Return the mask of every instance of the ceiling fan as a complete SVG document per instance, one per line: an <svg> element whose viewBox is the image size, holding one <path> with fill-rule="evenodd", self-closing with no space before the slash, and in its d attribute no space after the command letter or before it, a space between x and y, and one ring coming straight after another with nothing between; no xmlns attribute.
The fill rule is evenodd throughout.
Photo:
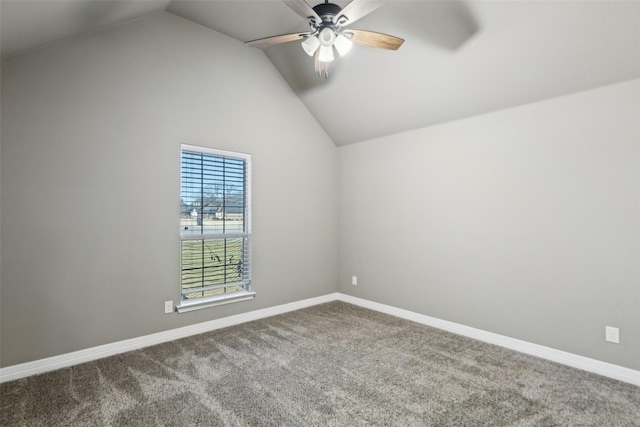
<svg viewBox="0 0 640 427"><path fill-rule="evenodd" d="M324 75L328 79L328 71L330 63L335 59L334 49L342 56L347 54L353 43L371 47L392 50L396 50L404 43L403 39L389 35L370 31L353 29L344 27L353 23L381 6L386 1L366 0L353 0L343 8L326 0L312 8L303 0L282 0L285 4L302 17L307 20L311 28L310 31L286 34L263 38L246 42L247 45L261 48L302 39L302 47L307 54L314 57L314 67L319 76Z"/></svg>

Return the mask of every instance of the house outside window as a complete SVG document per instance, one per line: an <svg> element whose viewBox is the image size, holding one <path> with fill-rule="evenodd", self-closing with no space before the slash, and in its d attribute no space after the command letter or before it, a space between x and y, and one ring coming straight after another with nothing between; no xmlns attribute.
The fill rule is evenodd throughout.
<svg viewBox="0 0 640 427"><path fill-rule="evenodd" d="M181 185L180 218L181 259L180 302L177 307L179 313L253 298L256 294L251 289L251 211L250 207L251 177L251 155L188 145L181 145Z"/></svg>

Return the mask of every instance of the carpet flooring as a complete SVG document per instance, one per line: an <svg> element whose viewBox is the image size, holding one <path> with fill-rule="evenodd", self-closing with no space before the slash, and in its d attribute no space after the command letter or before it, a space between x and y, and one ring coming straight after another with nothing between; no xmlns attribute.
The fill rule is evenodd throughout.
<svg viewBox="0 0 640 427"><path fill-rule="evenodd" d="M640 387L592 374L341 302L332 302L183 339L7 383L0 384L0 426L366 426L640 426Z"/></svg>

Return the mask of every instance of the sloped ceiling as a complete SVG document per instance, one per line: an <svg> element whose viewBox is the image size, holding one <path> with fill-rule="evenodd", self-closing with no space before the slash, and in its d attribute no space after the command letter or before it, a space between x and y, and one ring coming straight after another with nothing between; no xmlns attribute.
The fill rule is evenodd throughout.
<svg viewBox="0 0 640 427"><path fill-rule="evenodd" d="M328 79L316 77L312 61L296 42L269 47L265 53L336 144L343 145L534 102L640 77L640 1L417 1L392 0L355 23L352 27L391 34L407 40L397 52L357 46L345 57L334 61ZM251 1L175 1L46 0L42 1L2 0L0 9L2 58L8 57L63 39L131 20L155 11L165 10L242 41L308 29L306 23L282 2L273 0ZM349 1L335 1L343 7Z"/></svg>

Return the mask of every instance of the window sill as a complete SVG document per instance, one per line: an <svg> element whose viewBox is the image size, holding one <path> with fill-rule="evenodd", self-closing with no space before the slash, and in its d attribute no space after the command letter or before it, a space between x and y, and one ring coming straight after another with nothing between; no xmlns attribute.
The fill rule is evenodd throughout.
<svg viewBox="0 0 640 427"><path fill-rule="evenodd" d="M177 313L182 313L207 308L220 305L238 302L255 298L255 292L240 290L232 293L220 295L192 300L185 300L176 306Z"/></svg>

